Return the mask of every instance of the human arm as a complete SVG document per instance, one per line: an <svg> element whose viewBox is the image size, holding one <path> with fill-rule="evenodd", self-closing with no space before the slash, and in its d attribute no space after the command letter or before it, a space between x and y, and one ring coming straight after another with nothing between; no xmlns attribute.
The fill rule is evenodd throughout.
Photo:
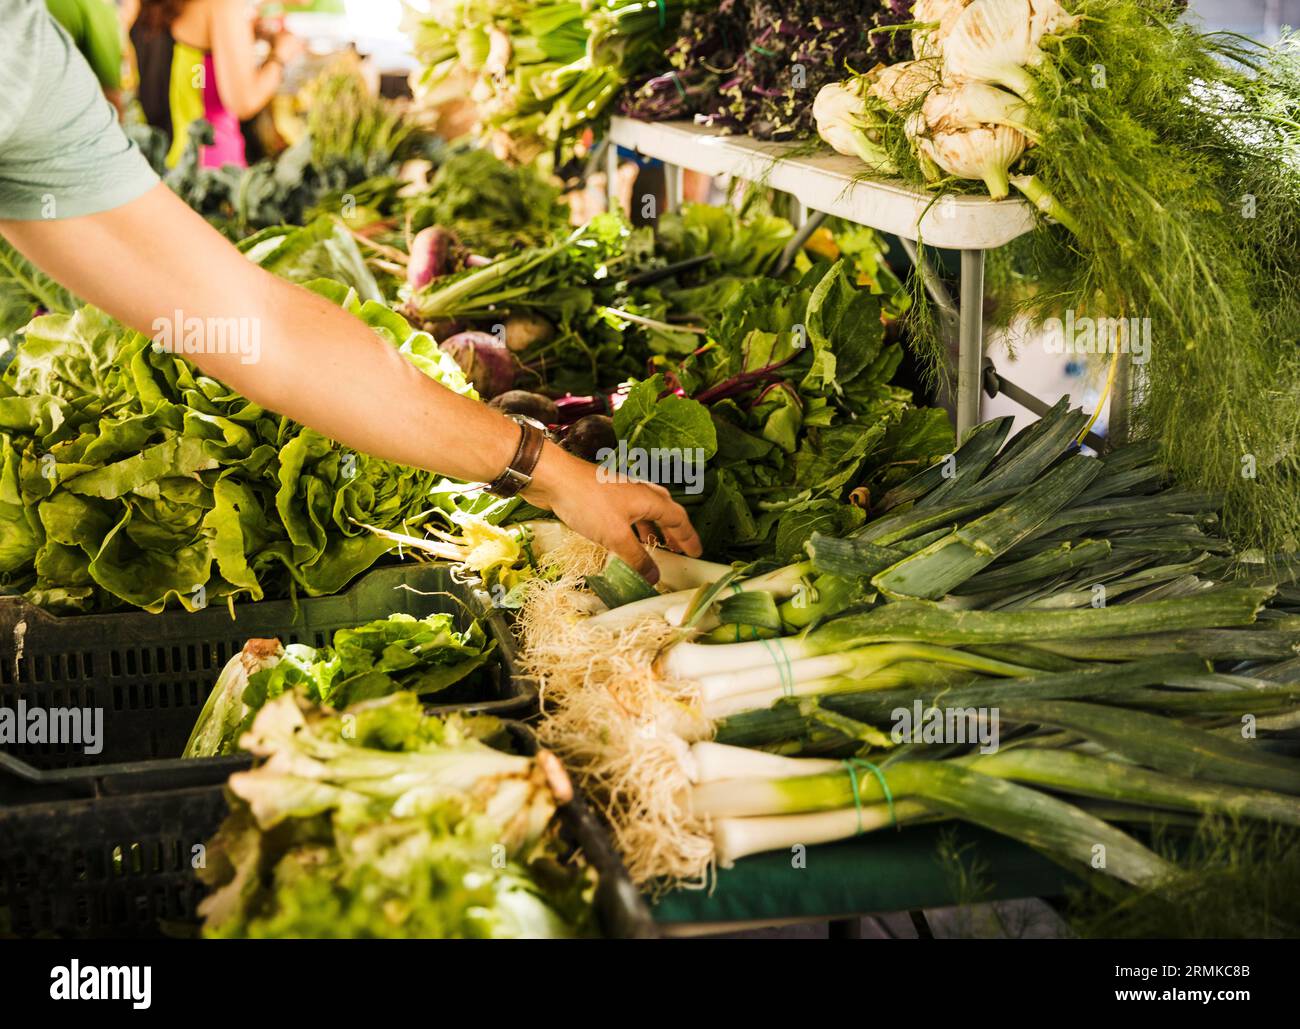
<svg viewBox="0 0 1300 1029"><path fill-rule="evenodd" d="M250 262L161 183L133 201L100 213L68 219L0 220L0 233L48 274L126 324L152 337L177 311L186 319L252 319L260 340L258 359L248 364L241 353L187 354L203 371L265 407L295 419L359 451L402 464L426 468L466 481L491 481L510 463L519 439L519 427L485 405L453 393L427 377L351 315L317 295L279 279ZM632 526L658 525L670 546L698 555L700 544L684 512L661 488L640 483L598 483L596 467L548 443L524 498L553 512L571 528L609 548L653 579L653 564L637 542Z"/></svg>
<svg viewBox="0 0 1300 1029"><path fill-rule="evenodd" d="M254 29L242 0L209 0L210 15L209 32L217 90L225 107L241 120L251 118L269 103L282 82L285 63L302 53L302 43L289 34L279 34L273 42L272 59L259 66L256 57Z"/></svg>

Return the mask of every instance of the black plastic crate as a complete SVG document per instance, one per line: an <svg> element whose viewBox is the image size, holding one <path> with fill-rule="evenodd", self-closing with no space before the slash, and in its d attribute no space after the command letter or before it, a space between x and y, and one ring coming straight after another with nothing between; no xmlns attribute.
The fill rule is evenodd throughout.
<svg viewBox="0 0 1300 1029"><path fill-rule="evenodd" d="M21 936L38 935L123 938L160 936L163 922L191 923L205 887L193 875L192 855L213 833L228 810L220 785L212 785L176 790L0 807L0 907L8 907L9 930Z"/></svg>
<svg viewBox="0 0 1300 1029"><path fill-rule="evenodd" d="M24 802L0 806L0 909L8 908L9 930L23 936L41 934L93 938L159 937L165 930L196 932L198 905L205 891L191 869L195 848L210 838L228 810L221 785L232 771L250 764L248 755L197 761L173 760L38 773L0 755L0 799L7 781L23 780ZM566 836L598 872L596 910L606 936L643 938L658 935L648 909L631 882L609 836L578 793L559 810ZM537 750L537 739L527 725L506 721L514 750L531 755Z"/></svg>
<svg viewBox="0 0 1300 1029"><path fill-rule="evenodd" d="M17 709L20 697L28 708L102 708L102 753L92 755L68 744L0 744L0 750L45 770L179 757L207 697L227 661L251 638L278 638L285 644L327 645L334 631L401 611L420 618L438 612L452 613L462 629L476 616L497 644L497 656L470 682L457 684L436 696L437 710L474 710L506 717L530 713L537 694L531 682L518 673L514 642L501 610L491 606L483 592L453 578L448 564L413 562L374 569L344 593L325 597L247 603L230 608L216 606L192 613L180 610L156 614L133 612L61 617L50 614L17 597L0 597L0 708Z"/></svg>

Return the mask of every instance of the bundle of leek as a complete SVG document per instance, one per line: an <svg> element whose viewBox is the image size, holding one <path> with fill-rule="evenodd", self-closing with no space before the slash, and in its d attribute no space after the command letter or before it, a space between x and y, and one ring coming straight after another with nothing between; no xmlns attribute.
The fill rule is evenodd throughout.
<svg viewBox="0 0 1300 1029"><path fill-rule="evenodd" d="M1072 748L1098 729L1069 704L1150 712L1163 726L1161 738L1188 746L1167 715L1209 730L1247 716L1285 719L1300 706L1297 564L1277 561L1247 576L1234 566L1228 545L1214 534L1215 498L1168 487L1152 447L1134 444L1103 460L1075 453L1073 442L1086 416L1063 403L1009 441L1007 418L976 426L953 455L882 497L878 515L846 539L812 535L805 562L745 577L738 570L674 594L608 591L628 576L607 576L601 614L583 616L573 581L541 588L520 612L526 660L542 685L546 715L540 731L585 781L610 820L635 877L703 882L710 862L737 854L714 830L721 811L696 801L703 747L721 744L794 754L909 761L917 749L888 731L902 709L1018 707L1008 719L1040 749L1052 740ZM1026 797L1017 790L1060 785L1028 780L1029 786L994 790L1009 806L1004 831L1066 857L1077 857L1063 800ZM912 808L897 805L893 816L954 813L925 791L974 788L1006 767L989 758L983 768L909 768L903 775L940 778L907 785ZM1045 842L1032 840L1010 815L1018 798L1060 832ZM1237 810L1215 787L1186 800L1197 810ZM856 823L857 812L819 815L817 839ZM1151 771L1201 783L1205 768L1154 762ZM1094 744L1140 764L1152 759L1108 734ZM1226 785L1258 789L1300 769L1271 765L1270 778ZM1137 794L1108 798L1137 811L1145 801ZM1152 780L1150 787L1176 792L1177 784ZM1136 882L1157 868L1139 863ZM997 827L988 813L972 820Z"/></svg>

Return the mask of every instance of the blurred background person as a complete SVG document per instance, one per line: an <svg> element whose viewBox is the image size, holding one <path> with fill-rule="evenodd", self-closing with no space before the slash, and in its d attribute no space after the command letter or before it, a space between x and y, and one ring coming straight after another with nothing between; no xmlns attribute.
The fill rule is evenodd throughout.
<svg viewBox="0 0 1300 1029"><path fill-rule="evenodd" d="M138 70L138 98L147 122L170 137L166 166L175 167L185 149L189 126L197 119L206 119L213 127L213 144L201 148L200 160L204 167L248 166L241 122L253 117L268 104L282 83L285 67L304 53L303 42L288 32L277 32L270 41L270 55L264 62L258 62L253 17L243 0L138 0L139 10L129 30Z"/></svg>

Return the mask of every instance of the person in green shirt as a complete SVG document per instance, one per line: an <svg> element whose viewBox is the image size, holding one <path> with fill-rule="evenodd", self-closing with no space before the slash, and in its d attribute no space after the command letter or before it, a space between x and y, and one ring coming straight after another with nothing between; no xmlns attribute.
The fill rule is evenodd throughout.
<svg viewBox="0 0 1300 1029"><path fill-rule="evenodd" d="M110 0L45 0L49 11L68 33L94 73L108 99L120 110L122 75L122 32L116 7Z"/></svg>
<svg viewBox="0 0 1300 1029"><path fill-rule="evenodd" d="M363 453L470 482L499 482L498 493L522 486L521 496L615 553L654 582L659 573L641 541L653 528L670 547L698 556L701 544L684 510L658 484L602 481L601 470L478 401L456 394L425 375L355 317L322 297L268 273L250 261L162 183L124 133L85 60L39 0L0 0L0 235L40 268L78 296L148 337L178 316L222 327L233 317L257 320L261 342L259 360L251 363L222 339L202 353L186 354L204 373L254 401ZM509 467L528 474L507 477Z"/></svg>

